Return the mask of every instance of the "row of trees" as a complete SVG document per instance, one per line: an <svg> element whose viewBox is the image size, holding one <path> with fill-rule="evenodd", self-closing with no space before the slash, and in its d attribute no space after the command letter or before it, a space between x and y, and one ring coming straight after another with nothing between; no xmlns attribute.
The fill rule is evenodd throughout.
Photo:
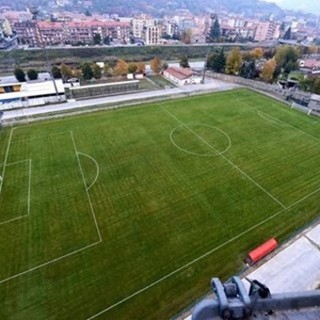
<svg viewBox="0 0 320 320"><path fill-rule="evenodd" d="M79 78L81 77L85 80L90 80L93 78L100 79L104 76L108 77L115 76L124 76L130 73L145 73L145 64L142 62L132 63L134 62L128 63L122 59L119 59L114 67L107 64L104 65L104 68L101 68L98 64L86 62L81 64L79 68L73 68L65 64L61 64L61 67L55 66L52 67L52 74L55 79L62 79L65 81L70 78Z"/></svg>
<svg viewBox="0 0 320 320"><path fill-rule="evenodd" d="M37 80L38 78L38 71L37 71L34 69L28 69L26 74L23 69L19 67L18 67L14 70L14 74L17 80L17 81L21 82L25 82L26 80L26 76L27 76L29 80Z"/></svg>
<svg viewBox="0 0 320 320"><path fill-rule="evenodd" d="M274 50L265 51L261 48L256 48L249 52L242 53L239 48L233 48L226 56L223 49L215 51L209 54L207 62L207 68L217 72L243 76L242 77L251 79L259 77L267 82L271 82L278 77L285 78L290 72L298 69L298 64L299 52L294 48L289 46L285 46Z"/></svg>

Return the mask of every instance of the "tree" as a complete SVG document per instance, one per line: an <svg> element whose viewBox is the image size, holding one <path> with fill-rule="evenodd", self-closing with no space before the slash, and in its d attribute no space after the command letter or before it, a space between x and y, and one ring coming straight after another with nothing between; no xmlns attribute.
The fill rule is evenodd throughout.
<svg viewBox="0 0 320 320"><path fill-rule="evenodd" d="M111 77L113 73L113 71L111 67L107 64L105 64L104 69L104 75L108 77Z"/></svg>
<svg viewBox="0 0 320 320"><path fill-rule="evenodd" d="M54 79L61 79L62 77L61 71L60 70L57 66L53 66L52 69L52 74Z"/></svg>
<svg viewBox="0 0 320 320"><path fill-rule="evenodd" d="M291 27L289 27L286 31L283 37L284 40L290 40L291 38Z"/></svg>
<svg viewBox="0 0 320 320"><path fill-rule="evenodd" d="M101 70L100 66L95 63L91 66L91 68L93 73L93 77L96 79L100 79L102 77Z"/></svg>
<svg viewBox="0 0 320 320"><path fill-rule="evenodd" d="M241 53L239 48L235 48L231 50L227 57L226 68L226 72L229 74L233 74L238 75L242 65L242 58Z"/></svg>
<svg viewBox="0 0 320 320"><path fill-rule="evenodd" d="M181 41L185 44L190 44L192 39L192 30L190 28L186 28L188 29L183 30L181 34Z"/></svg>
<svg viewBox="0 0 320 320"><path fill-rule="evenodd" d="M311 87L311 91L316 94L320 94L320 78L318 78L314 79L314 80Z"/></svg>
<svg viewBox="0 0 320 320"><path fill-rule="evenodd" d="M277 63L277 67L280 71L282 68L285 73L285 74L289 74L290 72L298 69L298 59L299 55L297 50L294 48L290 46L285 46L278 48L275 55L275 59Z"/></svg>
<svg viewBox="0 0 320 320"><path fill-rule="evenodd" d="M132 74L135 74L138 68L136 64L134 63L129 63L128 68L128 72Z"/></svg>
<svg viewBox="0 0 320 320"><path fill-rule="evenodd" d="M38 78L38 72L34 69L28 69L27 74L29 80L37 80Z"/></svg>
<svg viewBox="0 0 320 320"><path fill-rule="evenodd" d="M262 79L266 82L270 83L273 80L275 71L276 71L277 63L275 59L270 59L265 63L263 67L260 75Z"/></svg>
<svg viewBox="0 0 320 320"><path fill-rule="evenodd" d="M264 50L263 49L258 47L258 48L253 49L250 53L253 58L256 59L260 59L262 58L264 54Z"/></svg>
<svg viewBox="0 0 320 320"><path fill-rule="evenodd" d="M264 58L269 59L273 58L275 56L276 52L276 51L273 47L272 49L268 49L264 51Z"/></svg>
<svg viewBox="0 0 320 320"><path fill-rule="evenodd" d="M101 35L99 33L95 33L93 36L93 42L96 46L97 45L101 44Z"/></svg>
<svg viewBox="0 0 320 320"><path fill-rule="evenodd" d="M316 45L312 45L308 47L308 54L314 54L318 53L318 49L319 49Z"/></svg>
<svg viewBox="0 0 320 320"><path fill-rule="evenodd" d="M220 25L218 19L216 18L213 22L210 29L210 41L214 42L215 41L219 40L220 36L221 38L221 34Z"/></svg>
<svg viewBox="0 0 320 320"><path fill-rule="evenodd" d="M78 69L73 69L72 72L72 76L79 79L82 75L82 71Z"/></svg>
<svg viewBox="0 0 320 320"><path fill-rule="evenodd" d="M143 62L139 62L135 65L137 65L137 69L136 72L139 73L145 73L146 66L145 65Z"/></svg>
<svg viewBox="0 0 320 320"><path fill-rule="evenodd" d="M120 59L119 59L114 69L115 74L117 75L121 75L123 76L128 74L128 65L124 60Z"/></svg>
<svg viewBox="0 0 320 320"><path fill-rule="evenodd" d="M73 76L72 69L68 66L64 64L62 64L60 68L60 70L62 75L63 81L65 81Z"/></svg>
<svg viewBox="0 0 320 320"><path fill-rule="evenodd" d="M151 59L150 66L151 70L155 73L160 73L160 72L162 69L163 65L161 60L157 57L155 57L152 61Z"/></svg>
<svg viewBox="0 0 320 320"><path fill-rule="evenodd" d="M189 68L190 66L188 61L188 57L185 55L184 54L181 58L181 59L179 63L180 67L185 68Z"/></svg>
<svg viewBox="0 0 320 320"><path fill-rule="evenodd" d="M25 74L25 73L21 68L17 67L16 69L15 67L14 74L16 78L19 82L24 82L26 81Z"/></svg>
<svg viewBox="0 0 320 320"><path fill-rule="evenodd" d="M89 63L87 62L83 64L82 63L81 68L82 74L84 79L87 80L91 80L94 75L91 67Z"/></svg>
<svg viewBox="0 0 320 320"><path fill-rule="evenodd" d="M162 35L162 38L166 40L168 40L172 39L172 36L166 33Z"/></svg>
<svg viewBox="0 0 320 320"><path fill-rule="evenodd" d="M110 36L108 35L103 39L103 43L106 45L110 45L111 41Z"/></svg>
<svg viewBox="0 0 320 320"><path fill-rule="evenodd" d="M85 14L87 17L92 16L91 12L87 9L86 8Z"/></svg>
<svg viewBox="0 0 320 320"><path fill-rule="evenodd" d="M242 65L240 72L240 76L244 78L251 79L255 78L257 76L258 72L256 68L255 61L253 60L245 60Z"/></svg>
<svg viewBox="0 0 320 320"><path fill-rule="evenodd" d="M220 73L224 72L226 64L226 58L224 53L224 49L223 48L216 52L212 53L208 56L207 65L207 69L213 70L214 71Z"/></svg>

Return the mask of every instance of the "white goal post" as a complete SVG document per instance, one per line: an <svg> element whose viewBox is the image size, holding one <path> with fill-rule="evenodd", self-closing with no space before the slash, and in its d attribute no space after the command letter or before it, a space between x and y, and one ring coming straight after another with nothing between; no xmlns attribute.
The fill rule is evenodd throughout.
<svg viewBox="0 0 320 320"><path fill-rule="evenodd" d="M292 102L291 107L292 108L296 109L305 113L308 115L310 115L312 111L313 110L309 108L298 104L294 102Z"/></svg>

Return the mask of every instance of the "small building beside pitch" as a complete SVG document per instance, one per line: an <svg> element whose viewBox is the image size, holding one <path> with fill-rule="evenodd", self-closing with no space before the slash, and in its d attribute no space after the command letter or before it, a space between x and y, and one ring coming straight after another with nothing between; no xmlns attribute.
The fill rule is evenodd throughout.
<svg viewBox="0 0 320 320"><path fill-rule="evenodd" d="M201 77L194 73L194 71L190 68L169 67L163 71L163 75L164 77L180 86L191 84L200 84L201 82Z"/></svg>

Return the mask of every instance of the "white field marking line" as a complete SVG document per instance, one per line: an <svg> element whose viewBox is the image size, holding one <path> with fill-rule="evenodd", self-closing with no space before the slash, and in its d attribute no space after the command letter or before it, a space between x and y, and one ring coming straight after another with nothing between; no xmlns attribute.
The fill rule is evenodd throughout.
<svg viewBox="0 0 320 320"><path fill-rule="evenodd" d="M51 260L41 264L29 269L14 275L4 279L0 280L0 285L11 280L19 277L26 274L46 266L63 259L67 257L69 257L75 254L85 250L94 246L100 243L100 241L98 241L84 247L74 251L67 254Z"/></svg>
<svg viewBox="0 0 320 320"><path fill-rule="evenodd" d="M277 121L278 121L284 125L292 128L299 131L300 132L313 138L313 139L317 139L315 140L320 141L320 138L318 138L306 132L301 129L294 126L285 121L279 119L268 114L269 113L263 113L273 118ZM243 104L249 107L254 108L254 106L252 106L245 102L241 101L238 98L237 102L238 101ZM272 106L275 106L275 104L272 104Z"/></svg>
<svg viewBox="0 0 320 320"><path fill-rule="evenodd" d="M11 129L10 134L8 141L7 149L6 150L5 158L3 163L3 167L1 177L2 178L0 184L0 194L1 194L3 183L5 175L5 170L8 158L10 148L11 144L12 137L13 131L13 129Z"/></svg>
<svg viewBox="0 0 320 320"><path fill-rule="evenodd" d="M183 125L178 126L171 131L170 134L170 140L172 144L180 150L188 154L197 156L206 157L211 157L223 154L227 152L230 148L232 145L231 139L227 133L217 127L212 126L210 125L199 123L192 123L192 125L198 125L208 127L216 130L220 132L226 137L228 141L228 145L224 150L220 152L216 151L215 153L207 154L202 154L190 151L181 147L174 141L173 137L172 137L175 131L179 128L184 127Z"/></svg>
<svg viewBox="0 0 320 320"><path fill-rule="evenodd" d="M95 184L98 178L100 171L99 165L98 164L96 160L91 156L87 154L80 152L78 152L78 154L86 157L90 159L95 163L96 167L96 175L94 180L93 181L87 189L89 191L91 187Z"/></svg>
<svg viewBox="0 0 320 320"><path fill-rule="evenodd" d="M85 320L90 320L95 318L105 313L140 294L155 286L160 283L183 270L199 261L203 259L234 241L238 239L269 221L274 219L282 213L290 209L320 191L320 188L319 188L308 195L300 199L287 207L282 209L276 213L271 216L240 233L236 236L228 240L214 248L210 250L204 254L191 261L159 279L145 287L135 292L123 299L108 307L104 309L92 316Z"/></svg>
<svg viewBox="0 0 320 320"><path fill-rule="evenodd" d="M320 142L320 138L316 137L311 134L308 133L303 130L292 125L286 122L275 117L276 120L277 118L277 121L284 123L284 125L288 126L306 135L307 135L312 138Z"/></svg>
<svg viewBox="0 0 320 320"><path fill-rule="evenodd" d="M31 214L30 213L31 196L31 179L32 163L32 159L29 159L29 173L28 190L28 208L27 215Z"/></svg>
<svg viewBox="0 0 320 320"><path fill-rule="evenodd" d="M274 117L263 112L258 110L257 112L258 116L265 120L266 121L271 123L274 124L282 126L289 126L286 124L282 123L276 118L274 118Z"/></svg>
<svg viewBox="0 0 320 320"><path fill-rule="evenodd" d="M28 179L28 189L27 208L27 214L22 215L18 217L3 221L0 222L0 225L2 225L15 221L25 218L30 214L31 193L31 170L32 160L30 159L27 159L23 160L7 164L7 166L24 162L28 161L29 162Z"/></svg>
<svg viewBox="0 0 320 320"><path fill-rule="evenodd" d="M12 142L12 143L25 142L47 138L48 138L59 135L64 135L68 133L67 129L66 131L62 131L46 135L37 136L32 138L15 139ZM15 127L18 128L20 127Z"/></svg>
<svg viewBox="0 0 320 320"><path fill-rule="evenodd" d="M91 210L92 215L94 220L95 225L98 235L99 239L99 243L102 242L102 238L101 235L97 221L95 213L91 199L90 194L89 194L87 185L86 185L84 173L82 168L79 156L79 153L77 149L73 133L71 130L70 132L73 143L74 148L78 162L81 173L82 176L85 189L89 202L89 203Z"/></svg>
<svg viewBox="0 0 320 320"><path fill-rule="evenodd" d="M12 219L0 222L0 225L2 225L15 221L22 219L28 216L26 215L28 214L24 215L23 215Z"/></svg>
<svg viewBox="0 0 320 320"><path fill-rule="evenodd" d="M7 163L6 166L9 166L24 162L29 161L31 160L29 159L26 159L18 161L15 162Z"/></svg>
<svg viewBox="0 0 320 320"><path fill-rule="evenodd" d="M1 280L0 281L0 285L13 279L18 278L18 277L34 271L63 259L71 256L78 253L90 248L102 242L99 229L96 230L98 230L99 240L84 247L71 252L62 256L58 257L36 266L14 275ZM31 192L30 194L31 186L31 169L32 161L33 160L29 159L29 184L30 186L29 191L29 195L28 200L30 204L31 196L30 198ZM87 193L89 200L92 212L95 222L96 222L95 216L94 213L93 208L89 194ZM9 221L14 221L22 218L26 216L26 215L11 220ZM78 160L79 162L79 158L77 153L76 152ZM71 132L71 136L73 137L73 135ZM80 167L80 168L82 172L82 168ZM80 166L80 161L79 164Z"/></svg>
<svg viewBox="0 0 320 320"><path fill-rule="evenodd" d="M220 156L221 157L237 170L253 183L270 197L281 206L285 208L287 207L283 204L274 196L264 188L257 182L247 174L235 164L230 160L223 155L224 154L219 154ZM212 146L204 139L180 120L169 111L164 108L160 106L163 110L167 112L173 118L177 121L192 133L196 136L213 150L216 152L218 151Z"/></svg>

